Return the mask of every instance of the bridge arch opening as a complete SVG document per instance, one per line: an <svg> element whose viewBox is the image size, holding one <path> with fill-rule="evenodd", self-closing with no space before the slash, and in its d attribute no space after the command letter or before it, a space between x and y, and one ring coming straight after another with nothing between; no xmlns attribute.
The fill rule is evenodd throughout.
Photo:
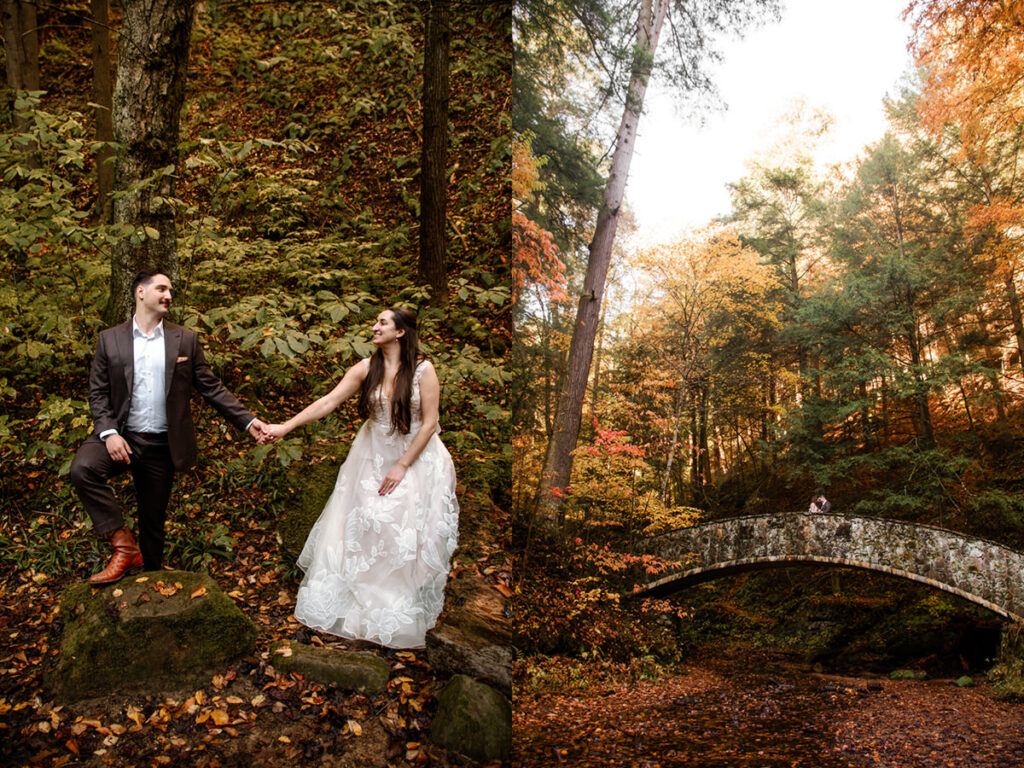
<svg viewBox="0 0 1024 768"><path fill-rule="evenodd" d="M884 575L924 585L958 597L988 610L1003 619L1015 619L1003 606L946 583L918 574L869 562L862 562L823 556L806 555L781 558L747 558L717 563L710 566L687 569L650 583L630 597L666 597L696 585L744 573L792 568L837 569L850 569Z"/></svg>

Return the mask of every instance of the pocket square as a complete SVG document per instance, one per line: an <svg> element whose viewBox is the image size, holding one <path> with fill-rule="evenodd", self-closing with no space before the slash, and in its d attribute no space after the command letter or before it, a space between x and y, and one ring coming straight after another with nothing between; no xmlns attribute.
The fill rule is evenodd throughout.
<svg viewBox="0 0 1024 768"><path fill-rule="evenodd" d="M188 360L189 359L186 355L182 357L177 357L175 363L176 361L176 364L184 362Z"/></svg>

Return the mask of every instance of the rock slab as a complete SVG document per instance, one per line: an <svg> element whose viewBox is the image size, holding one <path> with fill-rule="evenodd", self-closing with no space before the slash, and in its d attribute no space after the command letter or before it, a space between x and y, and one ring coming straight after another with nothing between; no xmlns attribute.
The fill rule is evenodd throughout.
<svg viewBox="0 0 1024 768"><path fill-rule="evenodd" d="M369 694L377 694L384 691L391 672L391 667L386 661L370 652L321 648L285 641L275 647L272 654L272 663L278 670L298 673L309 679L325 684L333 684L345 690L363 690Z"/></svg>
<svg viewBox="0 0 1024 768"><path fill-rule="evenodd" d="M427 658L434 671L449 674L462 674L484 679L507 696L511 696L513 663L512 634L508 601L491 586L485 583L472 571L468 569L449 579L446 589L445 607L436 627L428 631L426 638Z"/></svg>
<svg viewBox="0 0 1024 768"><path fill-rule="evenodd" d="M58 696L75 699L121 691L162 691L205 682L235 661L253 651L257 632L253 624L208 574L161 570L130 576L113 585L95 588L86 583L75 584L62 593L59 612L64 622L58 664L46 676L47 687Z"/></svg>
<svg viewBox="0 0 1024 768"><path fill-rule="evenodd" d="M438 708L431 725L431 741L436 744L480 762L506 761L510 755L512 736L512 712L509 700L498 691L465 675L454 675L437 696Z"/></svg>

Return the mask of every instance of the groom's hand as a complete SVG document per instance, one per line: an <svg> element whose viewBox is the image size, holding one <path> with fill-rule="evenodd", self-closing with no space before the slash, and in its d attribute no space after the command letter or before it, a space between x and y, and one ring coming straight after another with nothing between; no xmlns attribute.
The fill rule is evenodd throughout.
<svg viewBox="0 0 1024 768"><path fill-rule="evenodd" d="M265 424L258 419L254 419L249 428L249 432L258 444L264 444L266 441L266 436L264 430Z"/></svg>
<svg viewBox="0 0 1024 768"><path fill-rule="evenodd" d="M104 441L106 447L109 455L114 461L122 463L130 464L130 455L132 451L126 440L118 434L111 434Z"/></svg>

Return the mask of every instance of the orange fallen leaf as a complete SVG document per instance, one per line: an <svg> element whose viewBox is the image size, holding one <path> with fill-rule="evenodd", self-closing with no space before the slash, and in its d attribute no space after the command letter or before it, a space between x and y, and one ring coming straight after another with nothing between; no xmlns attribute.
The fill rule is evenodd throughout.
<svg viewBox="0 0 1024 768"><path fill-rule="evenodd" d="M201 585L194 589L190 595L190 598L193 599L200 597L206 594L207 592L205 585Z"/></svg>
<svg viewBox="0 0 1024 768"><path fill-rule="evenodd" d="M211 718L216 725L220 726L226 725L232 720L228 712L224 710L217 709L212 711Z"/></svg>

